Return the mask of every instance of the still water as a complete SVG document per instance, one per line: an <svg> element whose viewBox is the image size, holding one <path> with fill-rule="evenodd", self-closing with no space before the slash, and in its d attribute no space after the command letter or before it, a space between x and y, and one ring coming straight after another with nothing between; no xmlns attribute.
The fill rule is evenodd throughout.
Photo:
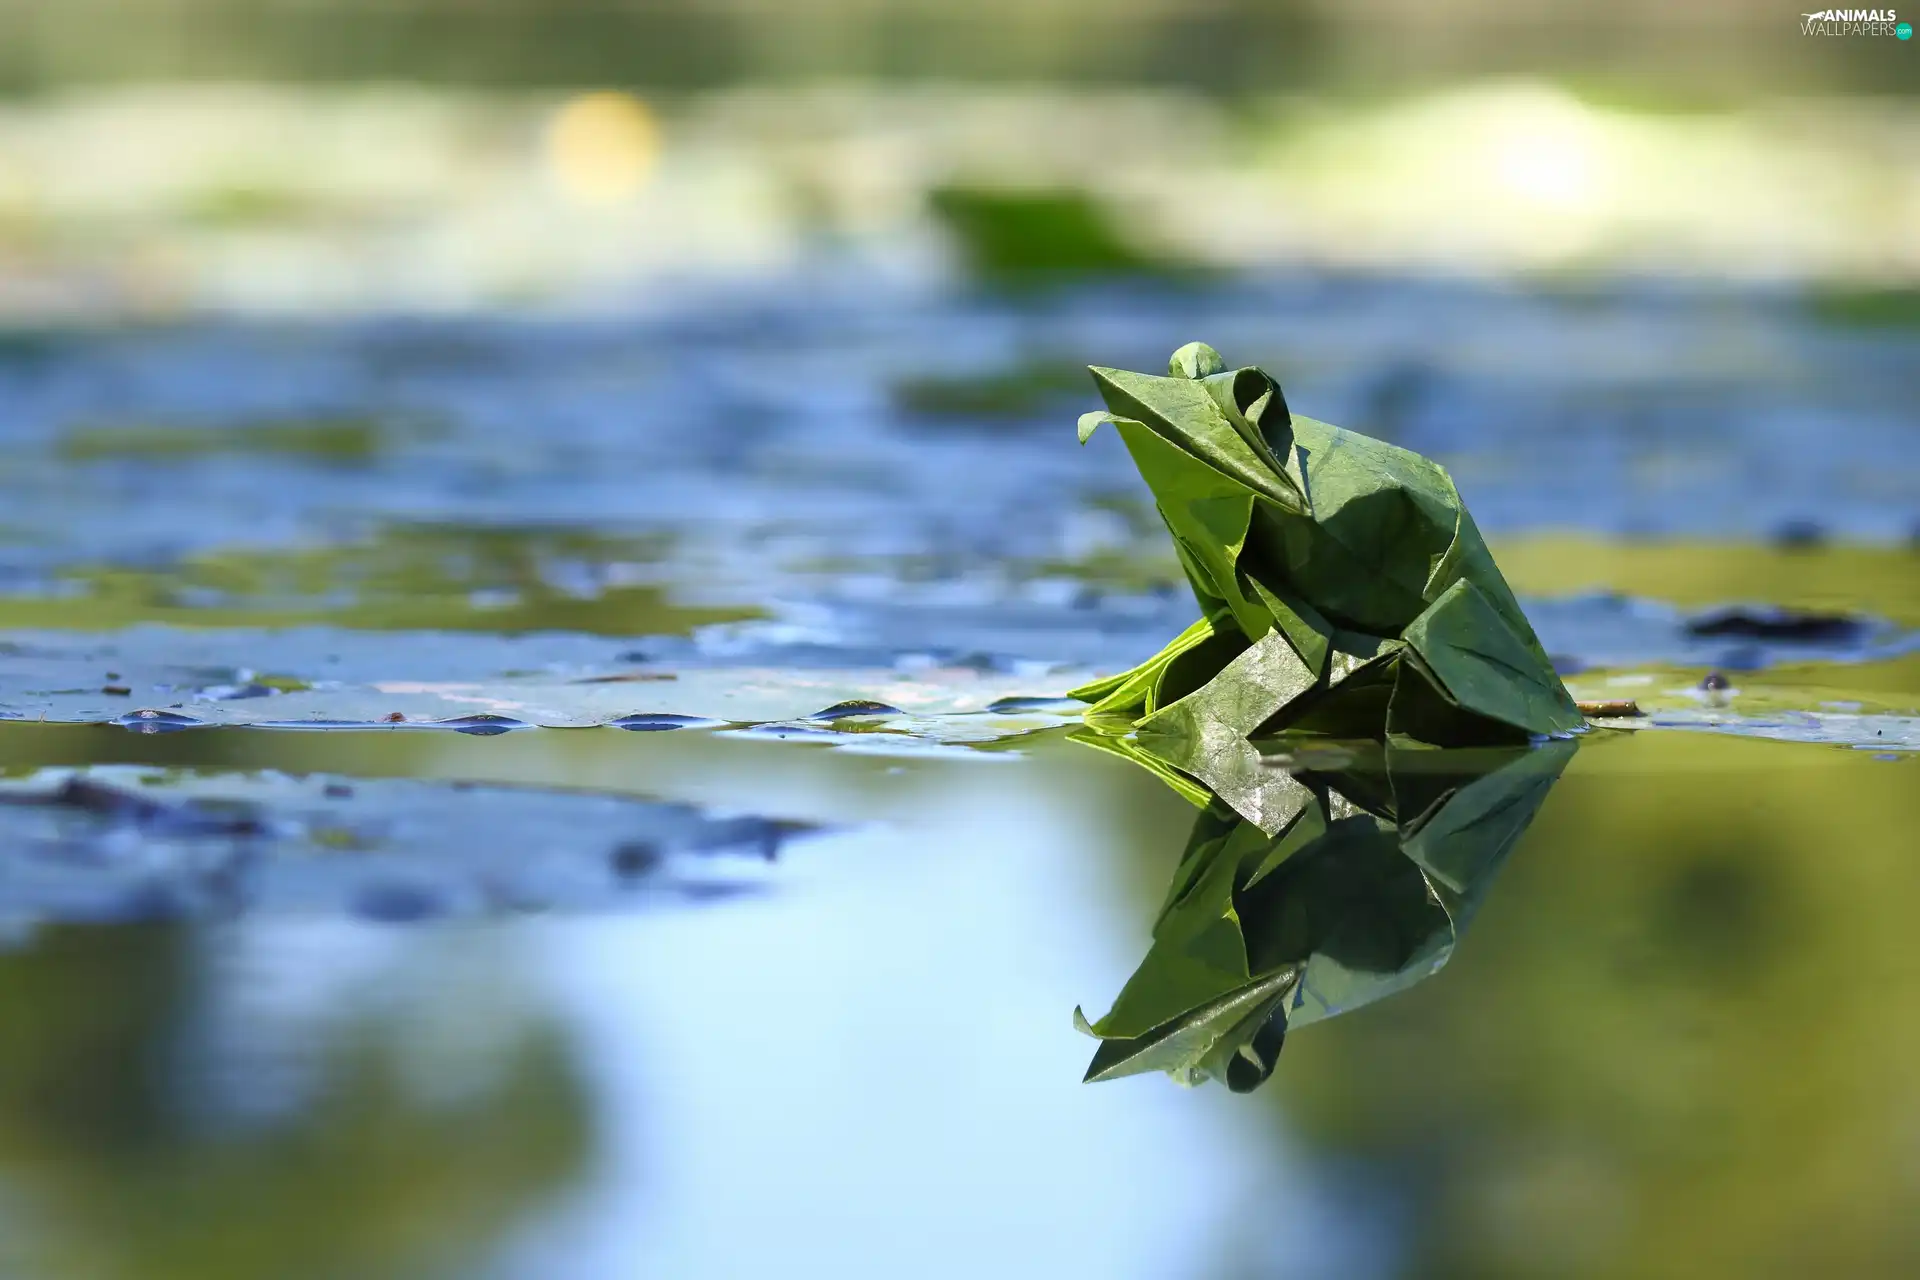
<svg viewBox="0 0 1920 1280"><path fill-rule="evenodd" d="M1920 898L1911 835L1920 813L1910 766L1838 749L1649 730L1583 743L1502 873L1450 966L1418 989L1296 1033L1262 1093L1177 1088L1160 1075L1081 1085L1092 1043L1070 1028L1073 1007L1104 1008L1142 955L1153 908L1194 818L1187 804L1124 762L1048 737L1019 759L913 761L782 744L655 748L679 736L588 731L478 739L433 736L402 753L355 735L271 735L243 744L254 765L303 772L387 771L686 797L844 824L781 851L773 885L698 905L623 900L616 848L595 845L609 889L597 909L461 923L383 924L323 902L196 925L46 926L18 934L0 970L8 1262L21 1275L567 1275L882 1274L1357 1275L1466 1271L1520 1274L1762 1274L1780 1257L1827 1273L1896 1274L1912 1256L1920 1118L1911 1027L1887 1013L1920 978L1907 923ZM190 737L145 738L83 729L93 759L202 765ZM561 829L516 850L528 860L572 856L580 839Z"/></svg>
<svg viewBox="0 0 1920 1280"><path fill-rule="evenodd" d="M0 1274L28 1277L959 1275L1315 1276L1904 1274L1920 1263L1920 1041L1899 1011L1916 983L1920 589L1910 334L1827 326L1786 297L1624 285L1534 292L1426 282L1292 278L1064 291L1006 301L840 294L749 300L627 321L384 323L19 335L0 350L0 771ZM1147 655L1192 618L1153 516L1120 450L1072 443L1080 362L1151 366L1192 336L1274 369L1302 410L1378 433L1446 461L1577 695L1640 699L1646 725L1583 737L1431 980L1291 1035L1271 1079L1251 1097L1146 1076L1082 1085L1093 1048L1071 1015L1106 1010L1140 964L1196 810L1142 769L1073 741L1064 688Z"/></svg>

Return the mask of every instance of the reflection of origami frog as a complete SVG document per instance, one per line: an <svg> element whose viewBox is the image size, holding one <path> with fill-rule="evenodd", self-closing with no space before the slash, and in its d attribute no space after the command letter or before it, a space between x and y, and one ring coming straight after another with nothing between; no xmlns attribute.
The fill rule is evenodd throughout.
<svg viewBox="0 0 1920 1280"><path fill-rule="evenodd" d="M1576 750L1573 741L1553 741L1536 748L1454 751L1368 747L1311 769L1303 758L1286 771L1270 767L1260 820L1188 783L1181 790L1205 808L1197 819L1153 929L1153 945L1106 1015L1092 1025L1076 1010L1077 1025L1102 1041L1086 1073L1089 1081L1160 1070L1187 1084L1222 1078L1236 1093L1252 1089L1270 1075L1288 1031L1385 997L1432 975L1445 963L1503 863ZM1181 742L1171 756L1154 756L1147 743L1086 731L1076 738L1142 763L1173 782L1206 767Z"/></svg>
<svg viewBox="0 0 1920 1280"><path fill-rule="evenodd" d="M1584 724L1443 468L1417 454L1320 422L1290 415L1278 385L1257 367L1226 371L1216 351L1195 342L1174 353L1169 378L1098 368L1091 370L1110 411L1082 416L1082 441L1103 421L1116 427L1153 494L1202 609L1203 618L1141 666L1074 691L1095 716L1124 715L1139 728L1182 736L1294 729L1350 737L1400 737L1447 745L1503 742L1576 731Z"/></svg>

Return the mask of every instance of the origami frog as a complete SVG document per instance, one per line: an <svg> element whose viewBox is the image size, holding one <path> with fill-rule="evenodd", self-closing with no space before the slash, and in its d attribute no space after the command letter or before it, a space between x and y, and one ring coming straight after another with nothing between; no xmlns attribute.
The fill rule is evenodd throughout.
<svg viewBox="0 0 1920 1280"><path fill-rule="evenodd" d="M1142 733L1241 738L1256 733L1291 731L1448 745L1494 744L1576 732L1586 725L1488 551L1447 472L1424 456L1290 412L1278 384L1257 367L1226 370L1214 349L1194 342L1173 353L1167 378L1096 367L1090 369L1109 411L1084 414L1078 426L1083 443L1103 422L1115 426L1155 498L1202 611L1202 618L1138 668L1076 689L1090 720L1125 719Z"/></svg>

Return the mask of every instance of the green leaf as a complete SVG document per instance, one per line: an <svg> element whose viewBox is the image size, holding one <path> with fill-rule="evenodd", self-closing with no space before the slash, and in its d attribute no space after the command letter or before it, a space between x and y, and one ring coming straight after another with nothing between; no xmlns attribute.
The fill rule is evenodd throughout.
<svg viewBox="0 0 1920 1280"><path fill-rule="evenodd" d="M1280 632L1273 631L1241 652L1200 688L1157 710L1139 724L1140 731L1198 738L1207 732L1222 731L1244 739L1288 705L1316 687L1316 677Z"/></svg>
<svg viewBox="0 0 1920 1280"><path fill-rule="evenodd" d="M1107 715L1124 714L1130 717L1148 710L1167 668L1183 654L1214 639L1218 633L1210 619L1203 618L1191 625L1153 657L1131 670L1078 687L1070 691L1067 696L1092 703L1087 715Z"/></svg>
<svg viewBox="0 0 1920 1280"><path fill-rule="evenodd" d="M1454 538L1458 503L1445 472L1425 458L1382 442L1296 415L1292 418L1293 452L1303 476L1311 514L1270 513L1256 528L1254 577L1278 576L1324 613L1357 630L1394 635L1428 603L1423 593L1435 559L1444 555Z"/></svg>
<svg viewBox="0 0 1920 1280"><path fill-rule="evenodd" d="M1287 469L1275 453L1267 434L1272 433L1284 441L1290 440L1290 416L1277 384L1262 371L1251 367L1206 377L1201 381L1230 424L1266 466L1297 488L1299 476Z"/></svg>
<svg viewBox="0 0 1920 1280"><path fill-rule="evenodd" d="M1078 420L1077 429L1079 442L1084 445L1100 425L1130 420L1121 419L1111 413L1104 411L1091 411L1081 415Z"/></svg>
<svg viewBox="0 0 1920 1280"><path fill-rule="evenodd" d="M1532 731L1474 712L1453 699L1442 682L1413 649L1408 649L1401 657L1387 711L1388 740L1408 744L1443 743L1453 747L1512 745L1526 742Z"/></svg>
<svg viewBox="0 0 1920 1280"><path fill-rule="evenodd" d="M1165 378L1094 366L1089 368L1111 412L1141 422L1163 439L1248 492L1261 495L1285 511L1302 511L1304 500L1288 475L1277 473L1253 449L1222 412L1207 388L1185 378Z"/></svg>
<svg viewBox="0 0 1920 1280"><path fill-rule="evenodd" d="M1133 420L1116 420L1115 425L1141 473L1159 478L1154 488L1159 511L1182 552L1183 566L1203 610L1213 601L1221 602L1249 641L1272 627L1271 615L1241 590L1236 565L1255 500L1253 494Z"/></svg>
<svg viewBox="0 0 1920 1280"><path fill-rule="evenodd" d="M1248 760L1229 740L1267 724L1323 734L1466 745L1577 731L1585 726L1442 466L1407 450L1290 412L1277 384L1258 368L1227 370L1214 349L1194 342L1174 353L1167 378L1096 367L1092 371L1109 411L1083 416L1081 435L1112 421L1155 499L1211 635L1182 641L1134 671L1087 687L1094 714L1139 714L1141 726L1175 705L1186 709L1155 721L1154 730L1208 742L1204 777L1256 808L1264 803ZM1268 708L1267 717L1248 722L1252 701ZM1274 702L1266 693L1285 686L1289 696ZM1245 646L1220 638L1236 630Z"/></svg>
<svg viewBox="0 0 1920 1280"><path fill-rule="evenodd" d="M1277 630L1246 649L1204 686L1145 717L1138 725L1142 742L1157 738L1156 749L1206 784L1238 812L1269 832L1278 831L1294 819L1308 800L1304 789L1287 774L1266 767L1248 735L1316 688L1316 678Z"/></svg>
<svg viewBox="0 0 1920 1280"><path fill-rule="evenodd" d="M1538 734L1566 733L1582 729L1586 723L1550 666L1541 661L1470 580L1460 579L1406 630L1406 640L1452 700L1468 711Z"/></svg>
<svg viewBox="0 0 1920 1280"><path fill-rule="evenodd" d="M1286 635L1293 648L1316 678L1325 673L1330 639L1334 629L1316 609L1286 589L1273 587L1252 578L1244 578L1251 593L1272 616L1277 628Z"/></svg>

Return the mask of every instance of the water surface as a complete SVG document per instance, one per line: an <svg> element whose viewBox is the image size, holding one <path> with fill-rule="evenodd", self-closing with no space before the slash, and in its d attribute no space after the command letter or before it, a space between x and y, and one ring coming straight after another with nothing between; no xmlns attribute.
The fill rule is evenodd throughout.
<svg viewBox="0 0 1920 1280"><path fill-rule="evenodd" d="M55 334L0 353L0 1272L77 1276L810 1274L1418 1275L1900 1274L1915 1263L1913 1038L1904 1030L1920 692L1912 335L1834 327L1782 294L1621 282L1561 292L1406 279L1292 275L955 296L832 287L623 319L210 325ZM1194 810L1141 770L1068 741L1066 687L1154 652L1193 615L1152 510L1118 446L1073 444L1083 362L1155 367L1190 337L1274 370L1302 411L1380 434L1446 462L1577 694L1640 699L1646 727L1587 734L1443 972L1408 992L1299 1031L1259 1094L1180 1089L1157 1076L1087 1086L1073 1008L1103 1009L1138 963Z"/></svg>

